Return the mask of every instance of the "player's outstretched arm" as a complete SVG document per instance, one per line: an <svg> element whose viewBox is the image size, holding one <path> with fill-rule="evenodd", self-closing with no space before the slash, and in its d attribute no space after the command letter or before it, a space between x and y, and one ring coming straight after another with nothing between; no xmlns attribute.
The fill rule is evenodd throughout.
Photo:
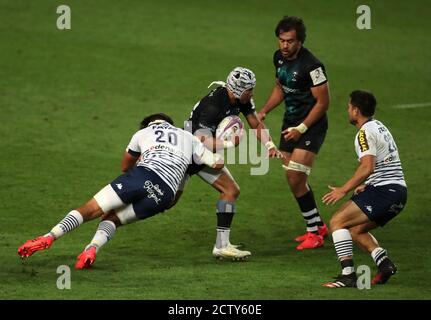
<svg viewBox="0 0 431 320"><path fill-rule="evenodd" d="M332 191L323 196L322 202L328 205L330 204L334 204L341 199L350 191L361 185L362 182L367 178L374 172L375 164L375 156L371 155L365 155L360 160L361 162L359 166L352 177L341 187L336 187L328 186Z"/></svg>
<svg viewBox="0 0 431 320"><path fill-rule="evenodd" d="M264 120L266 116L270 111L276 107L283 101L284 97L284 93L280 84L277 79L276 82L274 86L270 96L262 108L258 113L257 116L259 120Z"/></svg>
<svg viewBox="0 0 431 320"><path fill-rule="evenodd" d="M224 161L223 156L217 153L213 153L207 148L205 146L196 136L193 136L193 160L198 164L204 164L212 168L217 169L222 169L224 166Z"/></svg>
<svg viewBox="0 0 431 320"><path fill-rule="evenodd" d="M264 144L268 151L269 157L283 158L283 155L277 148L273 142L268 130L265 125L263 121L259 119L257 114L255 112L246 116L247 121L251 128L255 130L256 138Z"/></svg>
<svg viewBox="0 0 431 320"><path fill-rule="evenodd" d="M195 134L196 137L203 143L205 147L214 152L217 152L215 151L223 149L226 147L223 141L219 139L214 138L212 135L204 134L199 134L198 130Z"/></svg>

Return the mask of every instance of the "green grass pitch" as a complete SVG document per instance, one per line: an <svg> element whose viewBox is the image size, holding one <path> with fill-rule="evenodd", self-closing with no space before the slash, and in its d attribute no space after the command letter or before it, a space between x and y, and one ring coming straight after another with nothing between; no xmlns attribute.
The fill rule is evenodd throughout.
<svg viewBox="0 0 431 320"><path fill-rule="evenodd" d="M430 299L431 259L429 245L431 196L429 192L431 151L429 121L431 117L430 22L431 9L427 1L368 1L371 11L372 30L358 30L356 25L358 1L226 1L101 1L50 1L0 0L0 299ZM262 176L250 176L250 164L228 166L242 188L231 232L232 243L242 242L254 255L243 263L218 262L212 258L211 251L215 237L215 203L219 194L197 177L192 178L180 203L173 209L148 220L119 229L112 241L100 251L93 270L71 271L72 290L59 290L56 286L58 265L73 266L77 255L94 234L98 222L90 222L59 241L48 251L38 253L23 263L16 254L17 248L26 240L50 230L68 211L84 202L120 172L120 163L125 147L144 115L161 111L171 114L178 124L187 118L194 104L208 91L207 85L214 80L223 80L232 68L239 65L251 68L257 75L255 100L259 110L269 94L275 77L271 57L278 44L273 32L276 22L285 14L303 16L307 27L306 46L325 64L330 82L331 102L329 113L330 129L310 178L316 197L320 200L330 184L339 185L348 179L357 165L353 144L356 129L347 122L347 96L353 89L364 88L373 91L378 99L377 117L387 125L397 141L409 189L409 199L405 211L385 228L375 232L375 236L397 264L399 272L387 285L364 290L330 290L320 286L340 271L331 240L327 240L324 247L315 251L296 252L293 238L304 230L304 224L289 190L278 159L271 161L270 172ZM65 3L71 7L71 30L58 30L56 7ZM269 115L266 123L278 142L283 110L282 105ZM369 256L355 247L355 265L366 264L375 269ZM337 208L319 205L326 222ZM424 104L415 108L397 109L395 105Z"/></svg>

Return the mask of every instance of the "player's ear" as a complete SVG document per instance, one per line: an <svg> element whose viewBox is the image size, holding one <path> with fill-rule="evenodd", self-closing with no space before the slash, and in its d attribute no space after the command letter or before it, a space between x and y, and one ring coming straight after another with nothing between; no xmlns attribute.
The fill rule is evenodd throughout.
<svg viewBox="0 0 431 320"><path fill-rule="evenodd" d="M354 106L353 107L354 114L357 115L355 116L359 115L359 108L358 108Z"/></svg>

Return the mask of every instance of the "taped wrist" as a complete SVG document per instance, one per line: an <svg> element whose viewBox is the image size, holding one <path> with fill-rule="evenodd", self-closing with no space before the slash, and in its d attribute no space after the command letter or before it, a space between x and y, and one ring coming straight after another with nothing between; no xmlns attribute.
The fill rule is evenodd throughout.
<svg viewBox="0 0 431 320"><path fill-rule="evenodd" d="M223 141L223 146L224 148L228 148L235 147L235 145L233 141Z"/></svg>
<svg viewBox="0 0 431 320"><path fill-rule="evenodd" d="M301 134L305 133L308 129L308 127L303 123L301 123L301 124L295 127L288 128L290 129L289 131L293 129L294 129L300 132Z"/></svg>
<svg viewBox="0 0 431 320"><path fill-rule="evenodd" d="M273 142L273 141L268 141L265 143L265 147L269 150L277 147L275 145Z"/></svg>

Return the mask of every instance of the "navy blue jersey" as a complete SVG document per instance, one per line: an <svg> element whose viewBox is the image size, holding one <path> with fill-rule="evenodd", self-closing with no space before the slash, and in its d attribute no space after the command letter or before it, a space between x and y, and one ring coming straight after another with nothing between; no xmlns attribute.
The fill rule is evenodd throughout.
<svg viewBox="0 0 431 320"><path fill-rule="evenodd" d="M273 61L276 72L276 77L282 87L284 94L285 109L284 122L295 126L303 121L317 101L312 94L311 88L326 83L327 79L324 65L307 49L303 47L298 52L297 58L290 60L284 59L279 49L274 54Z"/></svg>
<svg viewBox="0 0 431 320"><path fill-rule="evenodd" d="M228 93L226 87L220 86L213 90L196 104L189 117L187 125L185 126L185 130L195 133L196 130L201 129L208 129L215 138L216 128L224 118L230 115L238 115L241 113L246 116L256 111L253 100L246 104L242 104L238 101L232 105L229 99Z"/></svg>

